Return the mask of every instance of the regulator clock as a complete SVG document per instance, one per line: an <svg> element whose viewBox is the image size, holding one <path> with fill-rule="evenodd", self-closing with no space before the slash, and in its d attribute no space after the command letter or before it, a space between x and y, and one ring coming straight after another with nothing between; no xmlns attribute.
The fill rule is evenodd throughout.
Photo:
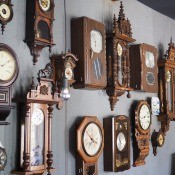
<svg viewBox="0 0 175 175"><path fill-rule="evenodd" d="M104 118L104 139L105 137L104 144L104 170L107 171L117 172L126 170L130 168L130 125L129 118L123 115L118 116L109 118Z"/></svg>
<svg viewBox="0 0 175 175"><path fill-rule="evenodd" d="M50 52L53 45L54 45L53 40L53 31L54 11L54 0L27 0L26 9L26 36L24 42L26 42L30 50L31 54L32 56L33 54L33 64L36 64L40 55L41 50L46 47L49 47Z"/></svg>
<svg viewBox="0 0 175 175"><path fill-rule="evenodd" d="M130 86L130 70L129 49L129 44L135 41L136 40L132 38L131 25L129 20L125 18L125 16L122 2L121 2L119 15L118 19L117 19L114 14L113 25L113 32L107 34L107 84L106 91L109 97L110 105L112 112L114 109L115 105L118 100L118 97L122 95L127 91L128 93L127 97L130 98L130 96L129 91L133 90Z"/></svg>
<svg viewBox="0 0 175 175"><path fill-rule="evenodd" d="M2 34L3 34L5 27L5 25L11 21L13 17L13 11L12 6L13 6L11 2L11 0L0 0L0 18L1 28Z"/></svg>
<svg viewBox="0 0 175 175"><path fill-rule="evenodd" d="M84 118L77 130L77 146L76 165L76 174L79 175L98 175L98 159L101 153L102 153L104 143L104 137L103 128L97 117L90 116L92 117L86 116L88 117L84 117Z"/></svg>
<svg viewBox="0 0 175 175"><path fill-rule="evenodd" d="M133 141L134 147L133 145L134 151L134 165L132 166L137 166L144 165L145 163L145 158L148 156L149 152L149 143L150 135L151 117L151 112L150 107L147 102L147 101L142 100L138 102L135 112L135 122L134 143Z"/></svg>
<svg viewBox="0 0 175 175"><path fill-rule="evenodd" d="M164 133L166 133L169 129L169 125L170 121L174 121L175 119L175 89L174 84L175 78L174 80L175 64L175 49L174 42L173 44L172 41L169 43L169 47L163 59L159 59L158 63L159 71L159 90L160 108L160 115L158 116L158 120L161 121L161 128Z"/></svg>

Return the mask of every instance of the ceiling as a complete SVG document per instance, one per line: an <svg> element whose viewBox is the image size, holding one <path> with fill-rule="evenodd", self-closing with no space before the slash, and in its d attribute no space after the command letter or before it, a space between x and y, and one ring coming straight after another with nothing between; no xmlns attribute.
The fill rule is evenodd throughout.
<svg viewBox="0 0 175 175"><path fill-rule="evenodd" d="M175 0L137 0L144 4L161 13L175 20Z"/></svg>

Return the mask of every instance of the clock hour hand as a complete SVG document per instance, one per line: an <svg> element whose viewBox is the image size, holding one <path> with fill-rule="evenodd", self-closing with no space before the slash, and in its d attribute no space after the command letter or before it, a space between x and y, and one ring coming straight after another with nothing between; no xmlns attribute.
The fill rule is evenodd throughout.
<svg viewBox="0 0 175 175"><path fill-rule="evenodd" d="M8 60L8 61L1 65L0 66L3 67L12 60Z"/></svg>

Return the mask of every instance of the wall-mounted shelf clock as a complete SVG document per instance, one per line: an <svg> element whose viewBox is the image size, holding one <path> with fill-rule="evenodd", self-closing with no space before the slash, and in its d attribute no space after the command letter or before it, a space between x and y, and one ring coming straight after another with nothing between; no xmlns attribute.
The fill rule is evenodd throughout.
<svg viewBox="0 0 175 175"><path fill-rule="evenodd" d="M158 131L160 132L156 132L154 129L154 133L153 131L151 138L153 149L153 153L155 157L157 154L157 147L162 147L164 145L165 139L164 133L160 130Z"/></svg>
<svg viewBox="0 0 175 175"><path fill-rule="evenodd" d="M157 80L158 75L157 60L158 53L157 49L153 46L146 44L139 44L137 45L131 45L130 48L130 60L131 68L130 66L131 80L131 87L136 90L141 90L147 92L157 93L158 89L158 78Z"/></svg>
<svg viewBox="0 0 175 175"><path fill-rule="evenodd" d="M7 45L0 43L0 121L5 121L6 119L10 113L11 109L15 108L12 105L11 99L12 97L12 85L16 79L18 75L19 69L18 61L17 56L13 50ZM5 124L7 123L5 122L1 122Z"/></svg>
<svg viewBox="0 0 175 175"><path fill-rule="evenodd" d="M130 125L129 118L123 115L118 115L120 116L104 118L103 122L104 124L104 170L107 171L117 172L127 170L130 168Z"/></svg>
<svg viewBox="0 0 175 175"><path fill-rule="evenodd" d="M33 64L36 64L40 55L41 50L46 47L49 47L50 52L53 45L54 45L53 40L53 31L54 11L54 0L27 0L26 9L26 36L24 42L26 42L30 50L31 54L32 56L33 54Z"/></svg>
<svg viewBox="0 0 175 175"><path fill-rule="evenodd" d="M169 125L170 121L174 121L175 119L175 90L174 83L175 79L174 75L175 69L175 49L174 42L173 44L172 41L169 43L169 47L166 53L164 58L158 60L159 74L159 90L160 108L160 115L158 116L158 120L161 121L161 129L165 134L169 129Z"/></svg>
<svg viewBox="0 0 175 175"><path fill-rule="evenodd" d="M75 77L76 81L73 86L76 88L97 89L102 89L107 86L106 85L106 57L105 36L105 28L104 24L94 20L87 17L79 17L81 18L73 19L71 22L71 50L79 59L75 71Z"/></svg>
<svg viewBox="0 0 175 175"><path fill-rule="evenodd" d="M133 90L130 86L130 70L129 49L129 44L135 41L132 37L131 25L129 20L125 18L125 16L123 6L121 1L119 16L117 20L114 14L113 25L113 32L107 34L107 84L106 91L109 98L111 110L113 111L116 103L118 101L118 97L122 95L127 91L128 93L127 97L130 98L130 96L129 91Z"/></svg>
<svg viewBox="0 0 175 175"><path fill-rule="evenodd" d="M147 101L146 101L143 100L139 101L135 110L135 120L134 139L133 143L134 153L134 162L133 166L137 166L144 165L145 163L145 158L148 156L149 152L149 143L150 135L151 117L151 112L150 107L147 102Z"/></svg>
<svg viewBox="0 0 175 175"><path fill-rule="evenodd" d="M98 175L98 159L102 152L104 143L104 135L103 128L97 117L93 116L85 116L83 120L79 126L77 130L77 146L76 165L76 175Z"/></svg>
<svg viewBox="0 0 175 175"><path fill-rule="evenodd" d="M1 27L2 35L5 29L5 25L11 21L13 17L13 11L12 6L13 6L11 2L11 0L0 0L0 19Z"/></svg>
<svg viewBox="0 0 175 175"><path fill-rule="evenodd" d="M44 174L47 170L48 175L51 175L53 159L52 146L52 120L54 107L52 106L60 102L57 92L53 91L52 82L53 84L53 79L43 77L39 77L38 80L39 82L37 86L32 82L31 89L27 94L26 98L23 98L21 102L19 98L15 100L19 103L20 111L21 129L20 133L21 133L20 155L19 169L11 172L14 174L19 174L28 175L26 174L40 175Z"/></svg>

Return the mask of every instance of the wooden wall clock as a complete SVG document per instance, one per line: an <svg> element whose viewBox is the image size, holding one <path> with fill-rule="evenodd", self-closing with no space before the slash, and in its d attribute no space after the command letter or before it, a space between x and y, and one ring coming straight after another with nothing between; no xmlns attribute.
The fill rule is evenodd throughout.
<svg viewBox="0 0 175 175"><path fill-rule="evenodd" d="M7 45L0 43L0 120L4 122L10 113L11 109L15 108L14 107L12 104L11 100L12 98L12 85L16 79L18 75L19 69L18 61L17 56L13 50ZM5 121L4 124L6 124Z"/></svg>
<svg viewBox="0 0 175 175"><path fill-rule="evenodd" d="M48 175L51 175L53 159L52 146L52 120L54 107L52 106L60 102L57 92L53 91L52 82L53 84L53 79L43 77L39 77L39 83L36 87L33 81L31 85L31 90L27 94L26 99L24 98L15 100L19 103L20 110L21 130L21 135L20 156L19 169L11 172L14 174L19 174L28 175L26 174L40 175L44 174L47 170Z"/></svg>
<svg viewBox="0 0 175 175"><path fill-rule="evenodd" d="M149 152L149 144L150 134L151 118L151 114L150 107L147 102L147 101L142 100L138 102L135 112L135 122L134 139L133 143L134 153L134 162L133 166L137 166L144 165L145 163L145 158L148 156Z"/></svg>
<svg viewBox="0 0 175 175"><path fill-rule="evenodd" d="M85 116L83 120L79 126L77 130L77 146L76 165L76 175L98 175L98 159L102 152L104 143L104 135L103 128L97 117L93 116Z"/></svg>
<svg viewBox="0 0 175 175"><path fill-rule="evenodd" d="M120 116L104 118L103 122L104 124L104 170L107 171L117 172L127 170L130 168L130 123L129 118L123 115L118 115Z"/></svg>
<svg viewBox="0 0 175 175"><path fill-rule="evenodd" d="M127 91L128 93L127 97L130 98L130 96L129 91L133 90L130 86L130 70L129 49L129 44L135 41L132 37L131 26L129 19L125 19L125 16L122 3L121 1L119 16L117 20L114 14L113 28L113 32L107 34L107 84L106 91L109 98L111 110L113 111L116 103L118 101L118 97L122 95Z"/></svg>
<svg viewBox="0 0 175 175"><path fill-rule="evenodd" d="M79 17L81 18L73 19L71 22L71 50L79 59L78 63L77 61L77 66L75 70L75 77L76 81L74 84L74 88L98 89L102 89L107 86L106 85L106 57L105 36L105 28L104 24L94 20L87 17Z"/></svg>
<svg viewBox="0 0 175 175"><path fill-rule="evenodd" d="M13 11L12 6L13 6L11 2L11 0L0 0L0 19L1 27L2 35L5 29L5 25L11 21L13 17Z"/></svg>
<svg viewBox="0 0 175 175"><path fill-rule="evenodd" d="M32 56L33 54L33 64L36 64L40 55L41 50L45 47L49 47L50 52L53 45L54 45L53 40L53 31L54 11L54 0L27 0L26 9L26 36L24 42L26 42L30 50L31 54Z"/></svg>
<svg viewBox="0 0 175 175"><path fill-rule="evenodd" d="M131 74L131 87L136 90L141 90L147 92L157 93L158 91L158 76L157 59L158 53L157 49L153 46L146 44L139 44L137 45L131 45L130 48L130 62L131 66L130 70Z"/></svg>
<svg viewBox="0 0 175 175"><path fill-rule="evenodd" d="M164 59L160 59L158 60L159 74L159 90L160 108L160 115L158 116L158 120L161 121L161 129L165 134L169 129L169 122L175 120L175 90L174 83L175 79L174 75L175 69L175 47L171 40L170 44L169 42L169 47L165 55Z"/></svg>

